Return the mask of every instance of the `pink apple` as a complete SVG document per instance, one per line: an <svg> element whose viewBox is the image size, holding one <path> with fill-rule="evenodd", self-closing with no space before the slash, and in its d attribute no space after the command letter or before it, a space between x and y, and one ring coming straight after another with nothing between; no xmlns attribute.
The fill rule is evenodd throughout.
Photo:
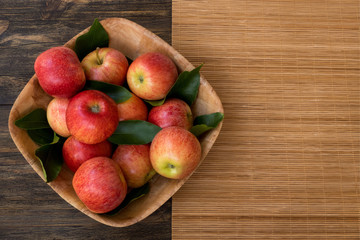
<svg viewBox="0 0 360 240"><path fill-rule="evenodd" d="M116 129L118 124L118 115L116 103L108 95L96 90L87 90L79 93L70 100L66 114L66 122L70 132L78 141L89 144L94 144L102 142L112 135Z"/></svg>
<svg viewBox="0 0 360 240"><path fill-rule="evenodd" d="M53 98L48 105L47 110L47 119L50 126L53 130L54 132L63 137L67 137L71 135L67 127L66 120L66 111L68 106L69 100L68 98Z"/></svg>
<svg viewBox="0 0 360 240"><path fill-rule="evenodd" d="M156 134L150 146L150 158L152 165L156 172L165 177L173 179L182 179L188 177L195 170L199 163L201 158L201 146L197 138L190 132L180 127L174 126L172 127L168 127L163 129Z"/></svg>
<svg viewBox="0 0 360 240"><path fill-rule="evenodd" d="M105 213L111 211L121 204L127 193L127 185L122 172L118 164L110 158L104 157L95 157L84 162L75 173L72 182L74 190L79 198L89 210L95 213Z"/></svg>
<svg viewBox="0 0 360 240"><path fill-rule="evenodd" d="M177 69L173 61L168 57L160 53L153 52L149 52L140 56L133 61L129 67L127 74L127 82L131 91L139 97L146 100L159 100L164 98L167 94L177 79L178 75Z"/></svg>
<svg viewBox="0 0 360 240"><path fill-rule="evenodd" d="M111 48L98 48L87 55L81 62L81 64L85 72L86 79L91 80L95 80L113 84L118 85L123 85L126 79L126 75L128 68L128 62L125 56L119 51L115 49Z"/></svg>
<svg viewBox="0 0 360 240"><path fill-rule="evenodd" d="M106 141L101 142L96 144L86 144L78 141L71 135L64 143L62 150L62 153L64 161L71 171L76 172L80 165L91 158L103 156L104 157L111 157L112 153L112 146L110 142Z"/></svg>
<svg viewBox="0 0 360 240"><path fill-rule="evenodd" d="M193 118L191 110L187 103L179 99L174 98L172 99L167 99L163 105L154 107L150 110L148 117L148 121L162 128L173 126L179 126L189 131L193 124Z"/></svg>
<svg viewBox="0 0 360 240"><path fill-rule="evenodd" d="M74 96L78 92L84 87L86 80L85 75L80 62L76 54L72 49L66 47L60 46L62 47L54 47L45 51L38 56L35 62L34 67L39 83L43 90L50 95L54 97L58 97L67 98Z"/></svg>
<svg viewBox="0 0 360 240"><path fill-rule="evenodd" d="M137 188L142 186L150 179L155 175L155 172L151 165L149 152L150 148L148 144L146 145L119 145L115 151L112 158L114 160L118 163L124 174L128 187Z"/></svg>
<svg viewBox="0 0 360 240"><path fill-rule="evenodd" d="M120 103L117 104L119 121L128 120L142 120L146 121L147 119L148 114L148 110L146 105L140 98L135 95L131 93L133 95L127 101Z"/></svg>

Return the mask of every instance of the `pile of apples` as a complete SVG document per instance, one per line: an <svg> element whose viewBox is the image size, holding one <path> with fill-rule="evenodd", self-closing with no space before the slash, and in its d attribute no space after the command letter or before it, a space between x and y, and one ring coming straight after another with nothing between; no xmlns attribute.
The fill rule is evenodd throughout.
<svg viewBox="0 0 360 240"><path fill-rule="evenodd" d="M35 61L34 68L40 85L45 92L53 97L47 108L47 117L50 127L59 135L67 139L64 143L62 151L64 161L70 170L75 173L72 181L73 187L80 200L85 204L90 211L97 213L106 213L116 208L124 199L129 189L141 187L157 173L167 178L180 179L188 177L199 164L201 156L201 147L197 138L189 131L193 124L193 118L190 107L184 101L174 98L166 100L162 106L148 107L143 100L159 100L165 97L178 78L178 70L174 63L169 57L157 52L151 52L141 55L130 64L124 54L114 48L99 48L88 54L81 62L73 50L66 47L54 47L40 54ZM107 140L115 132L120 120L144 120L159 126L161 130L157 133L151 143L143 145L119 145L115 146ZM125 102L117 103L105 93L97 90L84 90L84 86L87 80L95 80L117 85L127 84L132 96Z"/></svg>

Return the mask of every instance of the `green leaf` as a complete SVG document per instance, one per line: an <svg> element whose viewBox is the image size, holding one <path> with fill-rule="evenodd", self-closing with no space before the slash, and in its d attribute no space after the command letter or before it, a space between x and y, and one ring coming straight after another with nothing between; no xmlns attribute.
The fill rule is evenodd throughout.
<svg viewBox="0 0 360 240"><path fill-rule="evenodd" d="M112 98L116 103L119 103L127 101L132 95L125 87L103 82L91 80L87 80L84 89L87 90L98 90L106 94Z"/></svg>
<svg viewBox="0 0 360 240"><path fill-rule="evenodd" d="M35 152L36 157L37 157L41 164L45 179L47 183L53 181L58 175L60 171L63 164L62 152L62 148L64 141L64 139L60 139L59 137L55 135L55 136L52 143L44 145L38 148Z"/></svg>
<svg viewBox="0 0 360 240"><path fill-rule="evenodd" d="M150 143L155 136L161 129L161 128L153 124L146 121L138 120L128 120L124 121L120 121L116 130L111 137L107 139L114 144L127 144L140 145Z"/></svg>
<svg viewBox="0 0 360 240"><path fill-rule="evenodd" d="M28 130L35 129L51 128L50 127L48 123L46 114L46 110L39 108L38 108L28 114L22 118L15 121L15 125L20 128Z"/></svg>
<svg viewBox="0 0 360 240"><path fill-rule="evenodd" d="M108 34L101 24L98 19L95 19L91 27L88 32L80 36L76 39L75 47L75 51L80 61L89 53L96 49L97 47L101 48L102 47L108 47L109 43L109 38Z"/></svg>
<svg viewBox="0 0 360 240"><path fill-rule="evenodd" d="M164 98L160 100L143 100L152 106L154 107L155 106L160 106L165 102L166 98Z"/></svg>
<svg viewBox="0 0 360 240"><path fill-rule="evenodd" d="M150 185L148 182L141 187L133 189L128 193L122 203L117 207L113 210L109 212L105 213L105 215L113 216L114 215L120 211L122 209L132 202L146 195L150 190Z"/></svg>
<svg viewBox="0 0 360 240"><path fill-rule="evenodd" d="M214 128L223 120L224 116L224 114L219 112L214 113L205 115L203 115L199 116L194 119L193 126L190 130L194 135L198 137L199 136L203 133Z"/></svg>
<svg viewBox="0 0 360 240"><path fill-rule="evenodd" d="M190 133L191 132L197 137L201 135L203 133L207 131L212 129L212 127L210 127L205 124L201 124L199 125L194 126L190 129Z"/></svg>
<svg viewBox="0 0 360 240"><path fill-rule="evenodd" d="M224 114L220 112L217 112L209 114L205 115L202 115L195 118L193 124L196 125L201 124L205 124L212 127L216 127L219 122L223 119L224 115Z"/></svg>
<svg viewBox="0 0 360 240"><path fill-rule="evenodd" d="M48 144L52 143L56 134L55 133L50 127L50 126L47 120L46 112L44 109L38 108L33 111L22 118L15 121L15 125L23 129L27 130L27 132L30 138L37 144L41 146L42 145Z"/></svg>
<svg viewBox="0 0 360 240"><path fill-rule="evenodd" d="M200 65L200 66L196 68L189 72L190 71L185 71L181 73L173 86L170 90L166 98L171 98L169 97L178 98L184 100L190 107L195 100L197 96L200 84L200 70L203 65Z"/></svg>
<svg viewBox="0 0 360 240"><path fill-rule="evenodd" d="M27 130L27 132L30 138L37 144L41 146L42 145L49 144L53 142L56 135L56 133L50 128L44 128L42 129L33 129Z"/></svg>

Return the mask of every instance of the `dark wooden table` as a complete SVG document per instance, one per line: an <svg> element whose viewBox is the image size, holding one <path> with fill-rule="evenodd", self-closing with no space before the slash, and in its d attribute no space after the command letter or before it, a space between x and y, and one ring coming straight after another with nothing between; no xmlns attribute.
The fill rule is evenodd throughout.
<svg viewBox="0 0 360 240"><path fill-rule="evenodd" d="M34 73L33 64L38 54L51 47L62 45L68 40L93 22L94 18L124 17L136 22L151 30L169 43L171 43L171 0L121 1L51 0L44 1L36 0L17 1L11 0L1 0L0 7L0 118L0 239L148 239L171 239L171 200L150 216L139 223L125 228L114 228L98 223L72 207L59 196L36 174L17 149L10 136L8 129L8 116L13 102Z"/></svg>

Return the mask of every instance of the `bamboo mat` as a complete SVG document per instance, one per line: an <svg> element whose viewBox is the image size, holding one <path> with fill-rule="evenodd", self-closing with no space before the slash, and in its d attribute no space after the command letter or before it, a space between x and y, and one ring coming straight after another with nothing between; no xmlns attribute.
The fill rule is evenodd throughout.
<svg viewBox="0 0 360 240"><path fill-rule="evenodd" d="M359 198L360 142L360 16L359 1L339 0L312 1L264 0L231 0L213 1L173 0L173 46L196 66L205 62L202 73L214 88L223 102L225 116L223 128L213 148L198 170L173 198L172 233L174 240L181 239L360 239L360 203Z"/></svg>

